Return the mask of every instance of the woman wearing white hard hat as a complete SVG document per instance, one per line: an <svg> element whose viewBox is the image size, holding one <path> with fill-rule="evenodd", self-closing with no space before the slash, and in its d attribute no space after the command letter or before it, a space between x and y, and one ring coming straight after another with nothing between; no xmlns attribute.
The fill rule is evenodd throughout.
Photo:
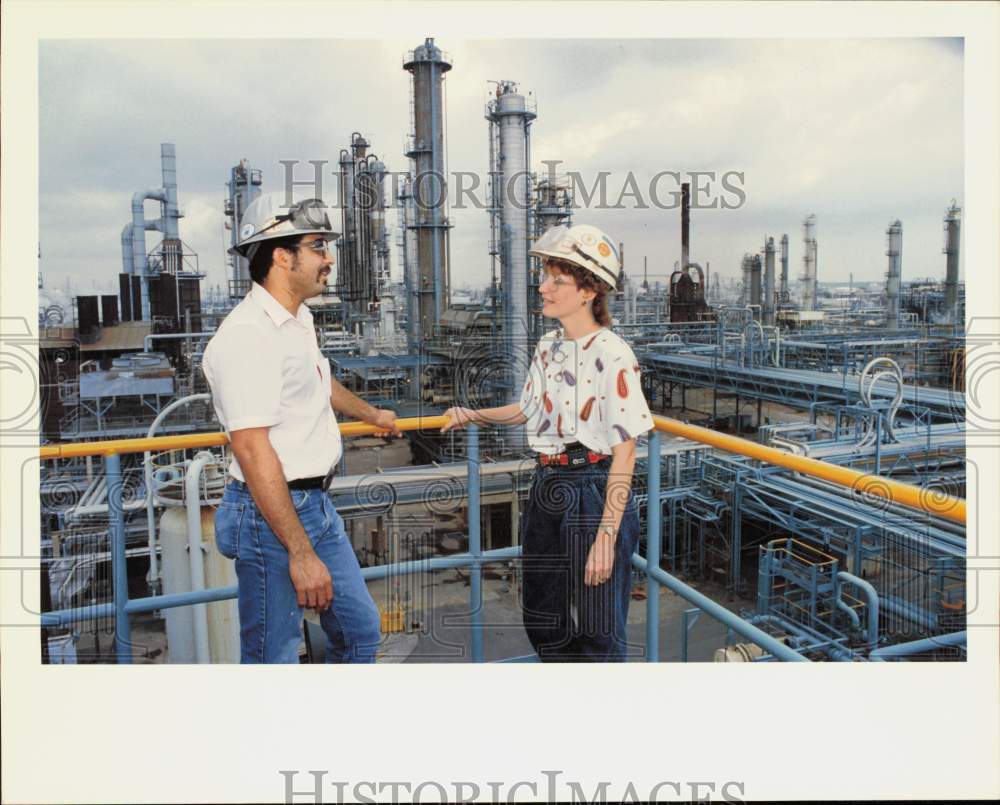
<svg viewBox="0 0 1000 805"><path fill-rule="evenodd" d="M536 242L529 253L542 258L545 277L539 288L545 317L558 319L561 326L539 340L519 403L491 409L452 408L444 413L450 419L441 431L469 424L527 424L529 447L539 455L528 504L522 518L523 618L528 636L541 661L623 661L627 658L626 625L631 589L631 557L639 537L638 513L631 490L636 437L652 428L652 418L641 390L639 367L631 348L611 330L606 295L615 289L620 271L618 251L611 239L594 226L554 227Z"/></svg>

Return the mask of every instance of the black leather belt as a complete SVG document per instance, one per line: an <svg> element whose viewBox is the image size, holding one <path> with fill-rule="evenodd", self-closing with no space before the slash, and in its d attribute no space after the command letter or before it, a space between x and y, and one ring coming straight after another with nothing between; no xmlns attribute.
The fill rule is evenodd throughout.
<svg viewBox="0 0 1000 805"><path fill-rule="evenodd" d="M334 473L332 469L326 476L318 476L306 478L295 479L287 482L288 489L299 490L320 489L327 490L331 484Z"/></svg>

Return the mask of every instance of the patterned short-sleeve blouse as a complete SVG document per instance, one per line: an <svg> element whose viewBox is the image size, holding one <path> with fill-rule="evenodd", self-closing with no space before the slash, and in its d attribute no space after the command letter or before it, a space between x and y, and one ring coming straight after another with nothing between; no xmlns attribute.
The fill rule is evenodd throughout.
<svg viewBox="0 0 1000 805"><path fill-rule="evenodd" d="M561 452L565 444L578 441L596 452L610 454L612 447L651 429L653 424L649 409L641 390L639 365L628 343L606 328L578 339L565 338L561 329L551 331L539 340L518 405L526 417L529 445L536 452L547 454Z"/></svg>

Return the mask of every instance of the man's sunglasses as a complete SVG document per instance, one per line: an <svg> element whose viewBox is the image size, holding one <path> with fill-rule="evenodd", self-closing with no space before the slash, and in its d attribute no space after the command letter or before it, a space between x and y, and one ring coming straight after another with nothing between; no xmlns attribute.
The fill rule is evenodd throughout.
<svg viewBox="0 0 1000 805"><path fill-rule="evenodd" d="M328 242L324 239L320 238L312 241L297 244L288 248L298 249L303 247L311 249L317 253L325 255L329 253L329 249Z"/></svg>

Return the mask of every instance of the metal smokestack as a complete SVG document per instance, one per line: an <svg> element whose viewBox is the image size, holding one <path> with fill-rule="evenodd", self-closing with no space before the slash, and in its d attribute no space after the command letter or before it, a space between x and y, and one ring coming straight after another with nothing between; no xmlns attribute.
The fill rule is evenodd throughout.
<svg viewBox="0 0 1000 805"><path fill-rule="evenodd" d="M178 221L180 214L177 202L176 162L175 147L173 143L162 143L161 148L161 168L163 188L165 200L161 208L162 225L161 230L163 234L161 271L176 275L182 271L182 246L179 236L179 228Z"/></svg>
<svg viewBox="0 0 1000 805"><path fill-rule="evenodd" d="M452 67L450 58L435 46L433 38L427 38L423 44L407 54L402 67L412 74L413 130L405 153L412 161L413 187L415 220L409 225L417 231L417 247L418 285L413 290L418 298L419 317L416 322L418 343L432 337L450 300L450 280L448 236L446 172L443 91L444 76Z"/></svg>
<svg viewBox="0 0 1000 805"><path fill-rule="evenodd" d="M760 308L762 303L761 270L761 261L759 255L751 255L750 260L750 304ZM758 311L758 317L761 312Z"/></svg>
<svg viewBox="0 0 1000 805"><path fill-rule="evenodd" d="M418 292L419 278L417 259L417 231L413 226L416 216L412 191L412 177L405 174L397 195L401 225L397 243L401 249L405 295L405 307L408 323L407 334L407 351L412 354L418 351L420 343L419 329L420 325ZM418 393L419 387L416 370L412 370L413 374L409 388L410 399L414 399Z"/></svg>
<svg viewBox="0 0 1000 805"><path fill-rule="evenodd" d="M804 220L803 229L805 253L803 258L804 270L801 278L802 286L802 310L807 311L817 310L817 242L815 236L816 215L810 214Z"/></svg>
<svg viewBox="0 0 1000 805"><path fill-rule="evenodd" d="M887 310L886 315L886 324L889 329L899 329L902 236L902 226L900 220L894 220L886 230L888 265L886 287Z"/></svg>
<svg viewBox="0 0 1000 805"><path fill-rule="evenodd" d="M162 143L161 148L161 168L163 188L166 199L162 209L163 226L162 231L166 240L179 240L179 231L178 220L180 216L177 200L176 161L175 145L171 143Z"/></svg>
<svg viewBox="0 0 1000 805"><path fill-rule="evenodd" d="M243 158L238 165L231 168L229 181L227 185L228 195L224 208L230 233L230 246L236 246L240 239L239 232L241 220L246 210L253 201L260 196L262 189L262 174L260 170L250 168L247 160ZM252 282L249 272L249 260L239 255L231 255L229 259L231 270L229 285L229 297L234 298L242 298L250 290Z"/></svg>
<svg viewBox="0 0 1000 805"><path fill-rule="evenodd" d="M132 197L131 239L122 233L123 267L127 254L131 253L132 267L131 273L140 278L140 303L137 310L133 309L133 317L138 320L150 320L149 271L145 241L145 230L158 230L164 235L160 271L180 271L181 261L181 246L179 238L178 221L180 214L177 202L175 146L164 142L161 146L161 165L162 187L134 193ZM147 220L144 213L144 203L149 198L162 203L159 219Z"/></svg>
<svg viewBox="0 0 1000 805"><path fill-rule="evenodd" d="M944 217L945 245L943 251L946 256L945 303L945 311L952 323L958 323L958 310L957 306L958 294L959 255L960 237L960 220L961 210L953 200Z"/></svg>
<svg viewBox="0 0 1000 805"><path fill-rule="evenodd" d="M789 276L788 272L789 250L789 240L787 234L783 234L780 242L781 250L781 267L780 292L782 301L787 301L788 297L788 282Z"/></svg>
<svg viewBox="0 0 1000 805"><path fill-rule="evenodd" d="M765 262L765 280L763 314L763 324L770 326L774 324L775 314L775 246L773 237L768 237L764 246Z"/></svg>
<svg viewBox="0 0 1000 805"><path fill-rule="evenodd" d="M681 216L681 251L682 249L680 268L682 272L686 273L689 265L690 221L690 183L682 183Z"/></svg>
<svg viewBox="0 0 1000 805"><path fill-rule="evenodd" d="M486 103L485 116L489 123L489 134L496 165L491 165L491 173L499 193L494 196L499 202L499 230L501 237L500 260L505 348L511 367L511 385L508 390L507 403L517 402L527 378L529 354L530 307L535 300L528 300L529 258L527 251L530 244L532 187L529 173L530 127L536 116L534 106L519 92L515 81L503 80L498 82L496 97Z"/></svg>

